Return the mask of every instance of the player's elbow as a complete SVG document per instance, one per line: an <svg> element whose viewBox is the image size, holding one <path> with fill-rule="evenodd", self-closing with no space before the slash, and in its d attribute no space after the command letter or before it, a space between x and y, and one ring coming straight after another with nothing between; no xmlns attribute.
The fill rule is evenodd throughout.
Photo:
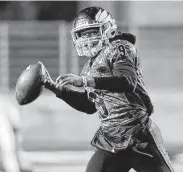
<svg viewBox="0 0 183 172"><path fill-rule="evenodd" d="M93 114L98 110L94 109L93 109L86 112L88 113L86 114L91 115Z"/></svg>
<svg viewBox="0 0 183 172"><path fill-rule="evenodd" d="M126 87L125 92L133 92L134 90L134 89L133 85L130 84Z"/></svg>
<svg viewBox="0 0 183 172"><path fill-rule="evenodd" d="M85 108L84 109L85 113L90 114L90 115L95 113L97 111L94 104L90 104L89 106L84 106Z"/></svg>
<svg viewBox="0 0 183 172"><path fill-rule="evenodd" d="M137 80L135 78L131 79L133 78L126 78L128 77L125 78L126 80L127 81L122 84L124 86L120 87L123 89L120 91L127 92L133 92L135 89L137 84Z"/></svg>

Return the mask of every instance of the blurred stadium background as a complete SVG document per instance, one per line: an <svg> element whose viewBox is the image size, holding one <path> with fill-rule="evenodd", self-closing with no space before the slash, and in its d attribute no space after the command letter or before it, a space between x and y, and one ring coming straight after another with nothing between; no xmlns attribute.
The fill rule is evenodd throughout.
<svg viewBox="0 0 183 172"><path fill-rule="evenodd" d="M109 11L117 21L119 28L126 32L131 32L137 36L137 45L141 59L146 84L155 107L155 112L152 117L160 127L168 151L176 171L179 172L183 170L183 137L182 133L183 129L183 118L182 114L183 110L183 92L182 88L183 82L182 78L183 68L182 69L183 60L182 56L183 52L183 2L179 1L165 1L161 2L157 1L92 1L25 1L0 1L0 109L1 115L8 115L16 121L20 120L19 126L23 137L23 150L21 151L22 159L30 159L33 163L34 171L55 172L59 171L78 172L84 171L87 162L92 154L93 149L89 144L99 124L97 115L89 116L75 111L48 91L44 91L40 97L32 103L26 106L18 106L15 99L14 92L16 81L21 72L30 64L36 63L39 61L43 61L54 80L59 74L68 73L79 73L86 59L78 58L74 49L70 33L72 26L72 21L79 10L90 5L98 5Z"/></svg>

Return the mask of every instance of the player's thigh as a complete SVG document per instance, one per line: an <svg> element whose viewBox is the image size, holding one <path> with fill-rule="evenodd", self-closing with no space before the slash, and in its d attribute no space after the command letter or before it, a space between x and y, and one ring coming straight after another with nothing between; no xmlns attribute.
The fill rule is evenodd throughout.
<svg viewBox="0 0 183 172"><path fill-rule="evenodd" d="M133 166L134 170L136 170L136 172L173 172L172 168L165 162L164 157L160 154L158 152L158 155L153 157L148 157L144 155L141 155L137 156L137 157Z"/></svg>
<svg viewBox="0 0 183 172"><path fill-rule="evenodd" d="M150 129L149 130L148 138L149 142L149 147L148 145L149 150L153 156L153 161L154 159L157 168L161 170L157 171L158 172L172 172L174 171L169 157L165 147L164 142L162 137L161 132L158 126L152 122L152 125Z"/></svg>
<svg viewBox="0 0 183 172"><path fill-rule="evenodd" d="M151 151L153 156L152 158L147 159L147 164L150 164L146 167L147 166L144 166L144 170L148 172L155 172L153 171L160 172L173 172L173 169L168 155L165 149L166 148L160 147L155 143L151 143L150 146Z"/></svg>
<svg viewBox="0 0 183 172"><path fill-rule="evenodd" d="M126 162L125 159L121 155L115 154L100 150L99 150L94 153L89 162L86 169L86 172L128 172L130 170L130 166L126 158Z"/></svg>
<svg viewBox="0 0 183 172"><path fill-rule="evenodd" d="M165 164L159 161L159 163L155 158L151 157L147 157L146 155L138 155L140 156L136 156L135 161L133 164L133 169L137 172L170 172L170 171Z"/></svg>
<svg viewBox="0 0 183 172"><path fill-rule="evenodd" d="M148 138L149 142L147 147L145 150L145 152L151 155L152 155L152 157L146 156L148 155L143 155L139 153L136 152L135 155L135 166L134 166L136 171L139 172L173 172L173 169L167 152L166 151L162 138L160 133L152 133L150 132L148 136ZM159 135L156 135L157 134Z"/></svg>

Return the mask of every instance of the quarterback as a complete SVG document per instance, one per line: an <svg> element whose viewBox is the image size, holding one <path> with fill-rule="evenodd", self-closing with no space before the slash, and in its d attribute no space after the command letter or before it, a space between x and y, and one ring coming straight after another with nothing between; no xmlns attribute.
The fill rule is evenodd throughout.
<svg viewBox="0 0 183 172"><path fill-rule="evenodd" d="M101 124L90 144L96 149L87 166L86 172L127 172L132 168L138 172L173 172L170 160L164 145L159 128L150 118L153 112L153 106L145 87L143 80L142 72L137 51L135 47L135 36L129 33L118 32L116 23L110 13L99 7L89 7L80 11L76 17L73 24L73 28L71 32L74 45L79 56L85 56L89 59L81 71L80 75L70 74L60 75L54 83L44 65L42 64L47 74L44 83L45 87L55 93L57 97L63 100L75 109L88 114L94 114L96 111L99 116Z"/></svg>

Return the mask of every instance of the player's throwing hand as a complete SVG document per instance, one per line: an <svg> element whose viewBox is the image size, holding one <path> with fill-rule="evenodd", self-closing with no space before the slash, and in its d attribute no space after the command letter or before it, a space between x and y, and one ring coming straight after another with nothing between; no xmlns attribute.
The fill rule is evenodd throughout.
<svg viewBox="0 0 183 172"><path fill-rule="evenodd" d="M38 63L41 65L44 78L43 79L43 83L46 89L47 88L48 88L54 84L56 83L52 80L52 79L47 69L43 63L39 61Z"/></svg>
<svg viewBox="0 0 183 172"><path fill-rule="evenodd" d="M79 87L83 86L83 81L82 77L74 74L63 74L65 75L61 75L56 79L57 87L61 87L65 85L69 84Z"/></svg>

